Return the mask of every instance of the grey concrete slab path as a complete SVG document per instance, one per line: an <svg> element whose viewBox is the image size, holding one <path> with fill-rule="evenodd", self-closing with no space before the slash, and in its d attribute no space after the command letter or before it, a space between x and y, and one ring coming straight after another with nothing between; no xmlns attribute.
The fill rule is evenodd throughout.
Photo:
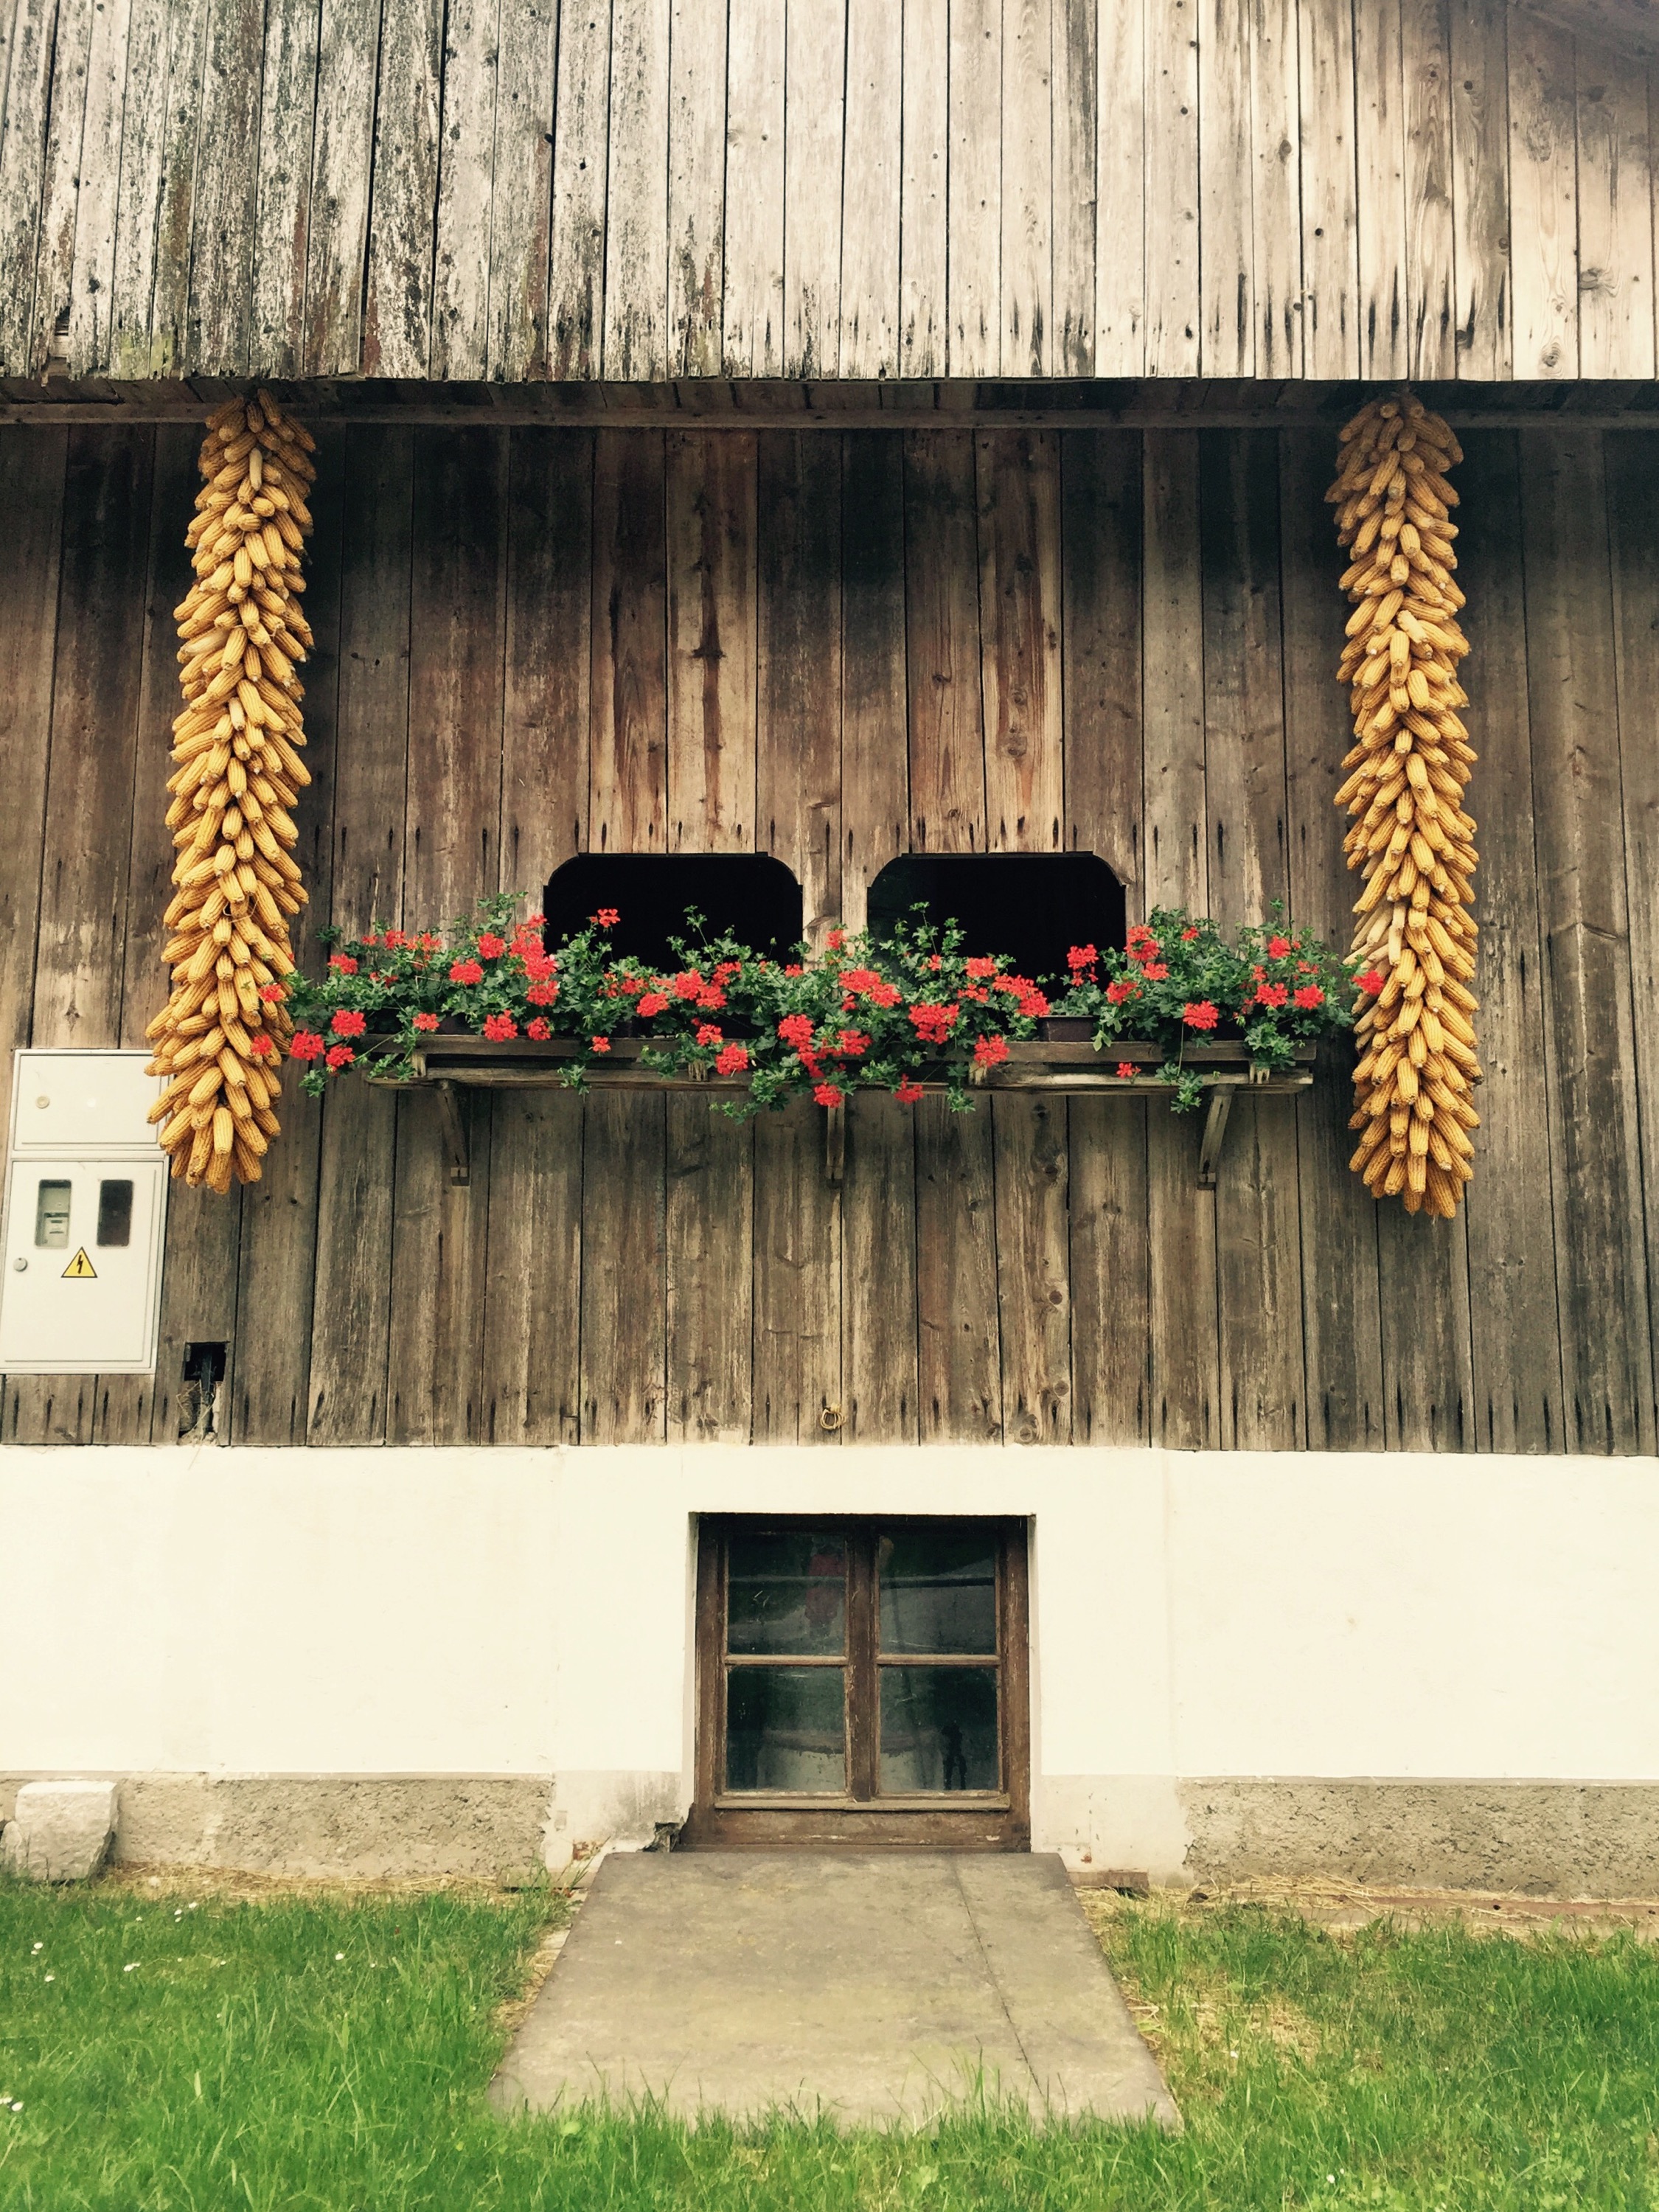
<svg viewBox="0 0 1659 2212"><path fill-rule="evenodd" d="M686 2116L710 2109L744 2118L781 2107L850 2124L922 2124L950 2102L979 2094L1024 2105L1037 2118L1179 2120L1173 2100L1121 1996L1057 1856L902 1853L790 1852L612 1856L602 1865L558 1960L506 2057L491 2093L504 2111L607 2096L617 2103L649 2097Z"/></svg>

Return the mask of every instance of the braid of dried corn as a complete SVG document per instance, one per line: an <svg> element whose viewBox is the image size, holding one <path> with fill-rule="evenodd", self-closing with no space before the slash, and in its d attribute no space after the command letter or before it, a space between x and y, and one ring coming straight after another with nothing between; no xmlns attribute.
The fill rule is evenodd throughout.
<svg viewBox="0 0 1659 2212"><path fill-rule="evenodd" d="M166 817L179 853L167 915L172 996L146 1033L155 1048L149 1072L168 1079L151 1115L176 1176L227 1193L233 1176L252 1182L278 1124L279 1069L292 1033L282 981L293 968L288 922L306 901L293 848L297 791L311 780L298 755L304 739L295 668L313 641L299 605L301 546L312 522L304 494L314 477L312 439L261 390L256 400L234 399L210 416L199 463L204 482L187 535L197 580L176 612L185 711L173 723L173 802Z"/></svg>
<svg viewBox="0 0 1659 2212"><path fill-rule="evenodd" d="M1338 679L1350 686L1356 738L1336 799L1354 818L1345 841L1349 866L1365 878L1349 963L1356 973L1356 1109L1349 1127L1362 1134L1350 1164L1376 1197L1401 1195L1407 1210L1450 1218L1472 1172L1473 1084L1480 1079L1473 1025L1476 927L1471 908L1476 825L1461 804L1475 756L1456 710L1468 702L1457 673L1468 648L1456 617L1465 600L1453 579L1455 495L1444 473L1463 456L1449 427L1410 395L1370 402L1343 429L1340 475L1326 497L1338 507L1339 543L1353 555L1341 583L1354 604Z"/></svg>

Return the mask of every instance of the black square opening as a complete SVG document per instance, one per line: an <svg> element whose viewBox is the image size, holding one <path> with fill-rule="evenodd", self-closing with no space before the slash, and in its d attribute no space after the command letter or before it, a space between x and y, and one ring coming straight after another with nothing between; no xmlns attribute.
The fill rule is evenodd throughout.
<svg viewBox="0 0 1659 2212"><path fill-rule="evenodd" d="M1037 981L1066 977L1067 951L1072 945L1121 946L1126 933L1125 890L1106 863L1093 854L909 854L896 858L882 869L869 890L868 918L872 936L885 937L921 903L935 926L953 918L963 926L968 953L1003 955L1018 973Z"/></svg>
<svg viewBox="0 0 1659 2212"><path fill-rule="evenodd" d="M710 937L728 932L769 957L787 958L800 941L803 927L802 888L786 865L772 856L755 854L581 855L562 864L547 884L543 905L549 947L581 929L601 908L614 908L619 920L608 933L608 944L617 956L632 956L659 969L671 963L670 937L696 936L686 921L689 909L700 913Z"/></svg>

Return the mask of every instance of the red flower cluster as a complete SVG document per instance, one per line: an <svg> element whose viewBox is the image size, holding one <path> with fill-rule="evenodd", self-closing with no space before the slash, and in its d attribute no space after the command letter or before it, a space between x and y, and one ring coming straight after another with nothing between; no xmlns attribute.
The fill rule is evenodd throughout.
<svg viewBox="0 0 1659 2212"><path fill-rule="evenodd" d="M516 1021L510 1015L501 1012L487 1016L483 1026L483 1036L491 1042L512 1041L518 1034Z"/></svg>
<svg viewBox="0 0 1659 2212"><path fill-rule="evenodd" d="M453 963L448 972L450 981L464 984L475 984L483 981L483 970L479 963L471 959L462 959Z"/></svg>
<svg viewBox="0 0 1659 2212"><path fill-rule="evenodd" d="M343 1044L336 1044L329 1048L325 1055L325 1065L330 1070L337 1072L353 1064L355 1060L355 1054L349 1047Z"/></svg>
<svg viewBox="0 0 1659 2212"><path fill-rule="evenodd" d="M434 1013L428 1012L418 1012L413 1015L413 1026L417 1031L432 1032L438 1030L440 1018Z"/></svg>
<svg viewBox="0 0 1659 2212"><path fill-rule="evenodd" d="M303 1062L312 1062L321 1056L325 1049L325 1038L320 1035L308 1030L297 1030L292 1039L289 1048L291 1057Z"/></svg>
<svg viewBox="0 0 1659 2212"><path fill-rule="evenodd" d="M550 1006L555 1003L558 996L559 987L556 981L539 981L530 983L526 990L526 996L530 1004L538 1006Z"/></svg>
<svg viewBox="0 0 1659 2212"><path fill-rule="evenodd" d="M1097 968L1098 961L1097 948L1091 943L1082 946L1073 945L1068 949L1067 957L1068 967L1073 975Z"/></svg>
<svg viewBox="0 0 1659 2212"><path fill-rule="evenodd" d="M1325 995L1322 988L1316 985L1306 985L1297 988L1293 994L1293 1002L1300 1009L1311 1010L1324 1003Z"/></svg>
<svg viewBox="0 0 1659 2212"><path fill-rule="evenodd" d="M250 1040L252 1051L255 1056L263 1059L272 1055L276 1049L274 1039L268 1033L259 1032Z"/></svg>
<svg viewBox="0 0 1659 2212"><path fill-rule="evenodd" d="M791 1045L799 1052L810 1048L812 1037L812 1024L809 1017L800 1012L784 1016L777 1024L777 1033L785 1043Z"/></svg>
<svg viewBox="0 0 1659 2212"><path fill-rule="evenodd" d="M330 956L328 965L332 971L342 975L350 975L358 973L358 963L355 957L337 953Z"/></svg>
<svg viewBox="0 0 1659 2212"><path fill-rule="evenodd" d="M1217 1025L1219 1012L1214 1004L1208 1000L1188 1002L1183 1008L1182 1018L1187 1026L1203 1031L1212 1030Z"/></svg>
<svg viewBox="0 0 1659 2212"><path fill-rule="evenodd" d="M1120 979L1109 984L1106 988L1106 997L1112 1004L1121 1004L1139 995L1139 986L1127 979Z"/></svg>
<svg viewBox="0 0 1659 2212"><path fill-rule="evenodd" d="M330 1026L333 1034L341 1037L361 1036L366 1029L365 1018L362 1012L349 1009L340 1009L333 1014Z"/></svg>
<svg viewBox="0 0 1659 2212"><path fill-rule="evenodd" d="M913 1103L921 1100L924 1095L923 1085L913 1078L907 1076L902 1079L896 1087L894 1095L900 1103Z"/></svg>
<svg viewBox="0 0 1659 2212"><path fill-rule="evenodd" d="M269 1003L280 1003L286 1000L288 994L283 985L272 981L259 988L258 996L261 1000Z"/></svg>
<svg viewBox="0 0 1659 2212"><path fill-rule="evenodd" d="M717 1055L714 1063L716 1073L723 1076L730 1076L746 1072L750 1064L749 1054L744 1045L735 1042L726 1044Z"/></svg>
<svg viewBox="0 0 1659 2212"><path fill-rule="evenodd" d="M1270 1008L1283 1007L1289 999L1289 988L1287 985L1263 981L1258 984L1254 998L1254 1002Z"/></svg>
<svg viewBox="0 0 1659 2212"><path fill-rule="evenodd" d="M908 1009L908 1018L923 1042L939 1046L945 1045L957 1018L958 1009L953 1005L923 1001Z"/></svg>
<svg viewBox="0 0 1659 2212"><path fill-rule="evenodd" d="M495 933L488 932L480 934L477 940L477 950L483 959L495 960L507 950L506 940Z"/></svg>
<svg viewBox="0 0 1659 2212"><path fill-rule="evenodd" d="M526 1031L528 1036L537 1041L546 1041L551 1035L550 1025L544 1018L538 1017L528 1022Z"/></svg>
<svg viewBox="0 0 1659 2212"><path fill-rule="evenodd" d="M592 924L599 928L607 930L617 926L619 921L619 911L614 908L601 907L592 918Z"/></svg>
<svg viewBox="0 0 1659 2212"><path fill-rule="evenodd" d="M1385 986L1388 978L1380 971L1371 968L1358 977L1358 988L1373 996L1379 994Z"/></svg>
<svg viewBox="0 0 1659 2212"><path fill-rule="evenodd" d="M1117 1064L1115 1073L1121 1079L1129 1079L1138 1073L1136 1063L1121 1061Z"/></svg>
<svg viewBox="0 0 1659 2212"><path fill-rule="evenodd" d="M815 1103L827 1109L843 1104L844 1092L836 1083L822 1080L815 1085L812 1094Z"/></svg>

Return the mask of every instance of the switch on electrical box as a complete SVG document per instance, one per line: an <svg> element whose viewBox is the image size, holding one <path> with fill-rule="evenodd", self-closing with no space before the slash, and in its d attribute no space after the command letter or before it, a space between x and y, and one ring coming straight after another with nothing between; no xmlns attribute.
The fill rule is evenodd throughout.
<svg viewBox="0 0 1659 2212"><path fill-rule="evenodd" d="M156 1357L167 1165L146 1118L160 1091L160 1079L144 1074L148 1052L70 1050L19 1050L14 1058L10 1146L5 1201L3 1278L0 1279L0 1372L50 1374L151 1372Z"/></svg>

